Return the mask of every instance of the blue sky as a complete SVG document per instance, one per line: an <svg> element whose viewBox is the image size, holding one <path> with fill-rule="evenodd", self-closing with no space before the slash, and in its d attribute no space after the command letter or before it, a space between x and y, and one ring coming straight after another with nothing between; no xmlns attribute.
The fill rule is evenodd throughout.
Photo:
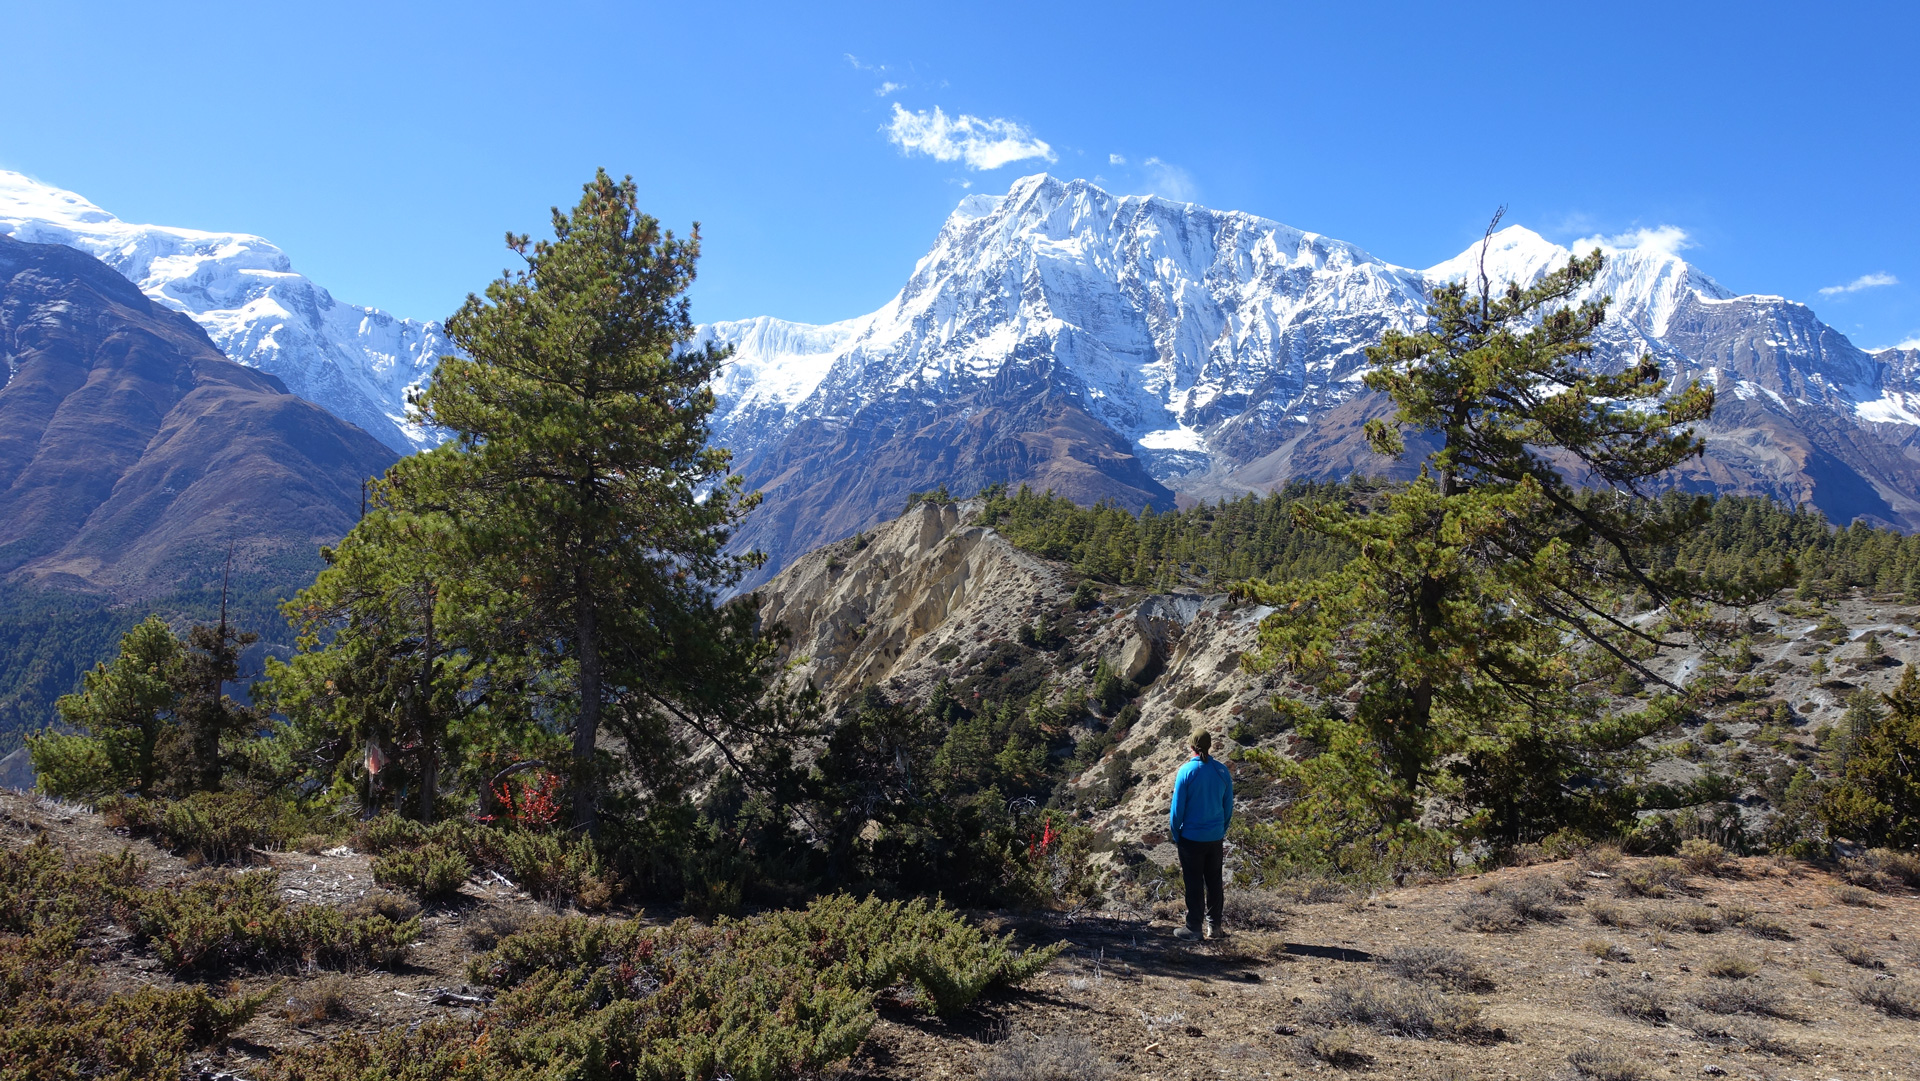
<svg viewBox="0 0 1920 1081"><path fill-rule="evenodd" d="M1694 262L1733 290L1793 296L1869 348L1920 337L1920 80L1913 76L1920 10L1910 4L1134 4L805 5L589 3L59 4L0 1L0 165L79 192L125 219L262 234L338 297L419 318L442 318L507 264L503 232L541 230L549 205L571 202L596 165L636 176L646 206L672 227L700 219L706 239L696 319L768 314L821 322L871 311L895 293L956 200L1040 170L1266 216L1350 241L1403 266L1437 263L1474 240L1494 207L1556 240L1670 226Z"/></svg>

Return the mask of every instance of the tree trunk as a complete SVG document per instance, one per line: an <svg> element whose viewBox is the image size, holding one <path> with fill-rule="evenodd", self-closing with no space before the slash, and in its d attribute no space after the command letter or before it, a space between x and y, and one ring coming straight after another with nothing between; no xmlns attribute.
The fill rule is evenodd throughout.
<svg viewBox="0 0 1920 1081"><path fill-rule="evenodd" d="M591 835L597 835L597 785L593 776L597 733L601 717L602 682L601 659L598 649L595 600L587 567L583 563L575 571L576 603L576 650L578 656L580 705L573 742L574 824L575 831Z"/></svg>
<svg viewBox="0 0 1920 1081"><path fill-rule="evenodd" d="M422 823L433 822L437 800L438 739L437 727L434 723L431 696L435 650L434 611L437 592L430 588L426 595L426 608L424 622L424 657L416 699L416 737L420 742L420 783L418 817Z"/></svg>

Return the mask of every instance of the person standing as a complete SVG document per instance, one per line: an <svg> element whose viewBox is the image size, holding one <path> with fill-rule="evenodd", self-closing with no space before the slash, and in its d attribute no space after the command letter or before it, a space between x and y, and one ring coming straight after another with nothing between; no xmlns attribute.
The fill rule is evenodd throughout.
<svg viewBox="0 0 1920 1081"><path fill-rule="evenodd" d="M1170 834L1177 848L1186 897L1186 925L1175 932L1180 939L1223 937L1222 917L1224 836L1233 813L1233 782L1227 766L1211 757L1212 733L1201 729L1189 739L1193 755L1176 774L1169 816Z"/></svg>

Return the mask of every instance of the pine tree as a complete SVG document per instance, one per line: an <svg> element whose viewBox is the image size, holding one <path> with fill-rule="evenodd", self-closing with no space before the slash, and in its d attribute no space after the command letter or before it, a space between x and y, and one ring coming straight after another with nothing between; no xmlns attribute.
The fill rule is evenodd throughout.
<svg viewBox="0 0 1920 1081"><path fill-rule="evenodd" d="M554 210L551 241L508 235L508 245L526 264L470 298L446 325L464 356L444 358L418 404L426 421L455 435L440 451L401 463L395 483L418 483L445 496L444 508L477 574L493 574L503 632L492 648L519 651L530 669L558 675L572 726L571 768L576 829L595 830L600 783L595 743L611 702L626 694L644 697L682 721L698 722L660 689L680 687L686 643L674 636L716 625L712 593L737 578L744 561L722 552L733 522L746 507L724 451L705 447L713 397L708 385L726 354L687 347L693 335L686 294L699 251L699 233L680 240L637 209L637 189L600 171L570 214Z"/></svg>
<svg viewBox="0 0 1920 1081"><path fill-rule="evenodd" d="M1844 838L1860 843L1910 849L1920 845L1920 674L1908 665L1894 693L1882 697L1886 710L1862 707L1846 738L1843 774L1829 787L1818 808L1829 837ZM1855 703L1850 703L1849 718L1856 712Z"/></svg>
<svg viewBox="0 0 1920 1081"><path fill-rule="evenodd" d="M1697 384L1665 398L1666 381L1651 356L1609 374L1592 369L1593 337L1609 301L1569 302L1599 274L1603 257L1596 250L1524 289L1516 284L1496 294L1482 271L1476 291L1463 282L1436 288L1422 332L1389 332L1369 352L1366 385L1394 402L1393 419L1369 422L1368 441L1382 455L1405 454L1404 430L1418 432L1431 447L1417 480L1369 500L1355 496L1296 507L1302 526L1349 543L1358 555L1335 573L1306 582L1256 583L1248 591L1277 610L1263 625L1256 665L1287 664L1332 699L1353 698L1350 714L1320 720L1310 736L1337 754L1298 776L1310 786L1356 794L1387 832L1409 827L1437 797L1452 795L1466 807L1469 826L1508 843L1542 826L1528 816L1565 817L1573 780L1660 722L1656 715L1576 726L1591 708L1569 640L1580 640L1650 679L1641 655L1666 643L1628 618L1627 598L1635 592L1657 604L1697 592L1689 574L1655 566L1650 554L1706 520L1708 500L1648 500L1641 484L1703 451L1702 441L1686 426L1710 415L1713 391Z"/></svg>
<svg viewBox="0 0 1920 1081"><path fill-rule="evenodd" d="M49 731L28 737L28 748L42 788L57 796L87 798L127 792L143 796L156 794L163 786L160 763L179 727L173 713L177 701L183 650L178 638L160 617L153 614L122 637L118 655L84 675L82 691L60 698L56 708L73 733Z"/></svg>

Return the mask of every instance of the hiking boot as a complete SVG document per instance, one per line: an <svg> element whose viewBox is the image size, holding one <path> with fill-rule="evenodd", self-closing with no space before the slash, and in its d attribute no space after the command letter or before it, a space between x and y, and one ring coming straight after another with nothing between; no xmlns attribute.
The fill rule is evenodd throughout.
<svg viewBox="0 0 1920 1081"><path fill-rule="evenodd" d="M1174 931L1175 938L1183 940L1196 940L1201 936L1191 927L1183 926Z"/></svg>
<svg viewBox="0 0 1920 1081"><path fill-rule="evenodd" d="M1207 940L1218 940L1227 937L1224 929L1218 921L1210 918L1205 921L1202 937Z"/></svg>

